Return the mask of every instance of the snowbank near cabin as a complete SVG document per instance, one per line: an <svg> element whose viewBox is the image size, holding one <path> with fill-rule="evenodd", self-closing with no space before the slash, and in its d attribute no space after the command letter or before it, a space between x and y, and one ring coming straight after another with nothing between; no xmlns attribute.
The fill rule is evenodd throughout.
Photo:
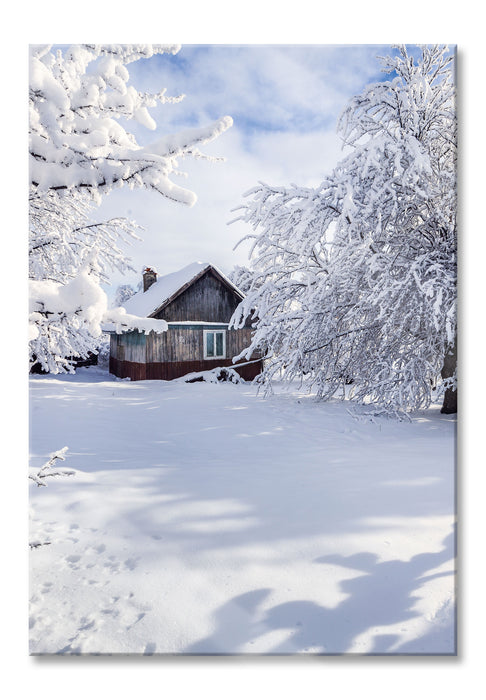
<svg viewBox="0 0 486 700"><path fill-rule="evenodd" d="M416 415L411 423L384 419L373 422L363 413L353 419L344 403L316 403L312 396L279 390L266 400L247 384L116 380L97 368L85 368L72 375L31 377L31 467L41 467L50 453L66 444L69 448L64 465L76 475L49 479L46 489L31 485L31 541L50 543L30 550L30 649L33 654L127 653L146 654L295 654L374 653L452 654L455 650L454 609L454 460L455 418L442 415L438 406Z"/></svg>

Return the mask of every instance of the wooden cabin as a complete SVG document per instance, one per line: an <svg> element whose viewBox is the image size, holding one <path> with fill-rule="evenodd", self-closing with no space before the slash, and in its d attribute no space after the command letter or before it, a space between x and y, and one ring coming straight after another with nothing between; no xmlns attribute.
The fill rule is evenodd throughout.
<svg viewBox="0 0 486 700"><path fill-rule="evenodd" d="M134 380L155 379L170 380L194 372L209 370L218 367L233 367L244 380L253 380L263 369L261 355L233 364L233 359L250 345L252 327L249 318L242 329L228 329L229 322L236 308L244 297L241 291L213 265L206 263L193 263L179 271L159 278L154 270L147 267L143 274L143 289L123 304L127 312L136 316L163 319L168 323L168 330L162 333L124 332L110 331L110 349L109 372L117 376Z"/></svg>

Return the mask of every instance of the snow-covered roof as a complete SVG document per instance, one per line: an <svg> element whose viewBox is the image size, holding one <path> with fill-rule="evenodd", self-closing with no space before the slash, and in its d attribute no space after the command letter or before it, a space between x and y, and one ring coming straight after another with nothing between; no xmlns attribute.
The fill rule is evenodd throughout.
<svg viewBox="0 0 486 700"><path fill-rule="evenodd" d="M178 271L159 277L149 288L146 292L140 291L123 303L124 307L129 314L145 317L154 313L178 292L204 273L207 269L212 269L230 286L243 298L243 293L217 268L213 265L209 263L194 262L190 264Z"/></svg>

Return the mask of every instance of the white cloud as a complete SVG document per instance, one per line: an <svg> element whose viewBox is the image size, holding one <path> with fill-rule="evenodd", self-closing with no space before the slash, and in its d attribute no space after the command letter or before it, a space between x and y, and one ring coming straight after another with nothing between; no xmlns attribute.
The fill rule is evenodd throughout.
<svg viewBox="0 0 486 700"><path fill-rule="evenodd" d="M380 67L376 59L377 54L386 52L386 47L365 46L219 46L183 46L179 54L172 56L162 56L134 65L130 70L135 84L143 89L152 90L159 89L162 83L172 95L183 93L187 96L182 104L163 108L157 113L162 122L176 126L192 122L198 115L212 119L228 113L244 122L264 128L281 129L307 123L315 128L319 125L333 123L348 97L360 90L366 83L380 78Z"/></svg>
<svg viewBox="0 0 486 700"><path fill-rule="evenodd" d="M188 179L180 183L197 193L198 201L192 209L173 204L155 193L120 190L111 194L100 207L99 216L129 216L145 228L143 243L134 244L131 253L137 271L145 265L154 265L160 273L169 272L196 260L213 262L227 272L235 265L247 263L248 245L233 249L237 242L251 231L240 222L228 226L227 222L237 215L230 211L243 203L243 194L260 180L277 185L300 184L306 186L317 185L342 156L336 129L337 118L349 98L368 83L380 78L380 67L375 56L386 51L370 46L337 47L311 46L185 46L177 56L163 56L129 66L137 89L155 91L167 86L167 94L187 93L181 104L163 106L152 112L158 124L157 132L136 132L141 144L194 124L201 126L227 113L234 118L234 127L203 149L206 153L226 157L225 163L209 163L205 161L180 162L180 169L188 172ZM122 282L138 283L138 277L113 275L113 290Z"/></svg>

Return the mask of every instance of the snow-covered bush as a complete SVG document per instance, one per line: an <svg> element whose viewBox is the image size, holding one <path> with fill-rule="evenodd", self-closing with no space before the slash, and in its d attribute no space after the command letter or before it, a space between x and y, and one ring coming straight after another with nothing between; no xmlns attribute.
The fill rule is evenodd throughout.
<svg viewBox="0 0 486 700"><path fill-rule="evenodd" d="M102 196L119 187L152 189L172 201L192 206L197 195L173 182L171 176L178 173L178 160L185 157L213 159L201 153L198 146L216 138L232 124L231 117L223 117L212 124L159 138L147 146L140 146L127 126L133 121L153 131L157 125L148 112L153 106L179 101L182 97L167 97L164 90L156 94L141 93L130 82L129 63L161 54L175 54L180 48L176 45L85 45L56 49L49 46L31 46L30 66L29 121L30 181L29 203L30 211L29 274L31 281L31 364L38 363L48 372L71 371L73 358L84 357L95 348L104 321L113 321L113 314L106 315L107 301L99 283L106 282L109 271L131 269L123 247L138 236L136 223L117 218L104 222L93 221L91 217ZM121 306L115 322L123 324Z"/></svg>
<svg viewBox="0 0 486 700"><path fill-rule="evenodd" d="M245 299L233 317L232 324L238 328L253 308L258 319L251 347L239 357L249 358L254 350L263 345L269 357L263 374L268 384L275 375L290 379L301 376L325 399L342 392L362 402L379 404L391 410L412 410L430 405L433 385L447 392L443 410L455 412L456 290L457 266L456 241L456 126L453 60L446 47L422 47L420 60L415 61L401 45L395 55L383 59L384 69L393 79L369 86L350 101L338 124L344 142L352 150L317 188L267 186L261 183L248 193L251 198L240 217L256 230L251 254L253 281Z"/></svg>

